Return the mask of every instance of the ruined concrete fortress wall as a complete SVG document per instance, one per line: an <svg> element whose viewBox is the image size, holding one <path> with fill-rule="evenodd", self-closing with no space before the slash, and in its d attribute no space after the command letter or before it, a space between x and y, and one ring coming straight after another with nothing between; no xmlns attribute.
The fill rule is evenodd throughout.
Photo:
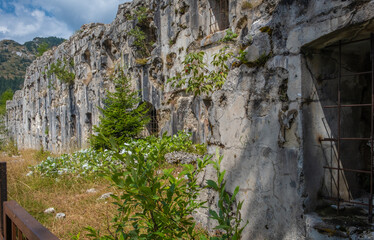
<svg viewBox="0 0 374 240"><path fill-rule="evenodd" d="M242 212L244 219L250 221L242 239L301 239L311 237L306 213L316 207L321 192L326 191L326 176L323 169L324 155L319 139L325 134L322 120L324 115L317 95L325 90L313 73L317 67L323 68L322 60L312 66L311 49L317 50L340 40L366 38L373 32L374 2L367 0L317 0L313 1L267 0L156 0L136 1L120 5L116 18L110 25L88 24L63 44L39 58L28 68L23 89L15 94L14 99L7 104L9 131L21 148L38 148L42 146L46 149L57 152L86 146L87 136L92 132L92 125L98 124L99 110L105 91L112 87L109 77L117 65L123 66L141 95L143 101L150 103L155 109L158 131L175 133L182 128L192 132L195 141L207 143L211 154L218 148L224 156L222 165L227 171L229 191L240 185L239 199L244 201ZM188 52L205 51L208 62L223 46L228 46L235 56L245 59L246 64L242 64L233 58L229 61L230 71L226 82L221 89L209 96L188 94L182 89L174 89L166 81L182 68L182 62ZM147 35L146 41L152 44L150 55L145 61L136 50L135 38L127 33L138 24L133 12L143 5L149 9L147 23L139 26ZM53 78L48 79L45 72L52 63L64 58L74 59L76 78L73 85L69 86ZM220 41L226 34L226 29L231 29L240 36L234 41L225 42ZM204 224L213 225L207 218L206 211L202 210L196 217ZM211 207L217 202L208 190L204 195Z"/></svg>

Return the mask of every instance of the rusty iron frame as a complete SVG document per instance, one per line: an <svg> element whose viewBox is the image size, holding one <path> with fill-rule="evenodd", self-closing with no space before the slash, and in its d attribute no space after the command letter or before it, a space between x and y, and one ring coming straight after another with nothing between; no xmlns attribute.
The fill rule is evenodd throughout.
<svg viewBox="0 0 374 240"><path fill-rule="evenodd" d="M341 41L337 44L328 47L339 47L339 58L338 62L339 66L339 72L337 77L322 80L329 80L338 79L338 94L337 105L332 105L324 106L324 108L333 108L338 110L338 126L337 137L323 138L321 141L335 142L337 146L337 167L332 167L332 161L330 166L324 166L325 169L329 169L331 172L331 185L333 180L333 176L332 172L333 170L337 171L337 179L336 183L337 193L337 198L331 197L325 198L336 202L337 206L337 212L339 215L340 204L345 202L348 203L366 206L368 207L368 221L371 223L373 219L373 177L374 173L373 164L374 136L374 62L374 34L371 34L370 38L347 42L342 43ZM341 137L341 113L342 109L348 107L371 107L371 114L370 118L371 122L370 127L370 137L368 138ZM343 45L370 40L371 71L359 72L352 74L342 74L342 47ZM341 104L341 82L343 77L363 75L365 74L371 74L371 103L357 104ZM354 201L349 198L349 200L345 200L340 197L340 176L342 171L362 173L370 175L370 191L367 203ZM341 141L361 141L363 140L370 141L371 148L370 152L370 170L364 170L344 168L340 163L341 157ZM332 184L331 186L331 195L332 193Z"/></svg>

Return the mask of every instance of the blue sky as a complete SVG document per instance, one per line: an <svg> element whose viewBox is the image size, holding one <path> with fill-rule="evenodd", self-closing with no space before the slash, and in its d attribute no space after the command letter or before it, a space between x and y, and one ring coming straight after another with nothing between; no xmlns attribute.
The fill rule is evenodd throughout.
<svg viewBox="0 0 374 240"><path fill-rule="evenodd" d="M0 0L0 40L7 39L15 40L20 43L31 40L35 37L43 37L54 36L66 38L70 36L84 24L94 22L109 23L114 20L118 5L125 2L129 2L129 0Z"/></svg>

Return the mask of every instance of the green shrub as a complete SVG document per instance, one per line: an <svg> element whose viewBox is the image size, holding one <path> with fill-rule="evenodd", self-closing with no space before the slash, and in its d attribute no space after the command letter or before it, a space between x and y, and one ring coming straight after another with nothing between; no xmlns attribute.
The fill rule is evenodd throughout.
<svg viewBox="0 0 374 240"><path fill-rule="evenodd" d="M137 18L139 24L142 24L146 22L148 15L149 9L143 6L139 7L136 11L135 9L135 14Z"/></svg>
<svg viewBox="0 0 374 240"><path fill-rule="evenodd" d="M42 150L37 153L38 158L43 161L31 168L34 172L35 170L43 176L50 177L57 177L63 175L72 175L84 177L97 177L102 174L110 172L114 169L117 171L123 170L123 164L117 161L113 160L113 151L109 150L102 151L91 148L87 148L70 154L64 154L58 157L47 156L49 152ZM166 133L160 138L152 136L141 139L132 140L125 143L120 146L121 151L120 154L124 155L132 153L127 150L130 148L137 148L141 150L144 155L157 155L159 159L163 162L165 154L174 151L189 151L189 149L200 149L196 151L206 151L203 144L197 145L193 145L191 140L191 135L181 131L173 136L167 136Z"/></svg>
<svg viewBox="0 0 374 240"><path fill-rule="evenodd" d="M118 205L118 211L116 216L113 220L116 231L111 235L103 236L93 228L86 228L89 232L88 236L94 239L164 239L168 240L181 239L197 239L199 233L195 229L195 222L191 215L195 210L203 206L204 203L196 201L201 188L197 182L196 175L203 170L210 160L209 155L201 160L199 159L196 167L190 164L183 165L183 170L179 173L175 173L173 168L160 169L163 161L160 158L160 152L164 151L163 147L146 155L143 152L142 148L128 146L128 151L132 153L125 155L115 154L114 159L124 162L125 170L116 172L108 177L122 193L118 196L112 196L115 200L114 204Z"/></svg>
<svg viewBox="0 0 374 240"><path fill-rule="evenodd" d="M239 53L240 54L236 57L241 63L246 64L248 63L248 61L246 57L247 53L246 51L242 50L240 50Z"/></svg>
<svg viewBox="0 0 374 240"><path fill-rule="evenodd" d="M113 79L115 86L115 92L108 92L105 100L104 101L104 108L98 107L102 113L100 117L100 122L99 126L94 126L94 130L95 134L91 136L90 141L92 147L96 149L107 149L111 147L109 140L111 139L118 145L130 140L138 135L142 131L144 127L150 120L146 113L148 110L145 104L139 104L138 92L130 90L130 82L123 72L124 71L120 71L117 77Z"/></svg>
<svg viewBox="0 0 374 240"><path fill-rule="evenodd" d="M227 42L232 41L239 36L237 35L239 34L234 33L231 29L227 29L229 30L226 30L226 34L223 39L220 40L223 42Z"/></svg>
<svg viewBox="0 0 374 240"><path fill-rule="evenodd" d="M31 170L39 173L45 177L51 177L56 178L60 176L67 175L71 175L85 177L97 177L101 174L105 172L110 168L116 167L120 168L121 167L118 162L112 161L112 156L113 152L109 151L97 151L91 148L78 151L71 154L64 154L58 157L51 157L47 151L41 151L37 152L36 157L40 159L45 159L38 164L32 167Z"/></svg>

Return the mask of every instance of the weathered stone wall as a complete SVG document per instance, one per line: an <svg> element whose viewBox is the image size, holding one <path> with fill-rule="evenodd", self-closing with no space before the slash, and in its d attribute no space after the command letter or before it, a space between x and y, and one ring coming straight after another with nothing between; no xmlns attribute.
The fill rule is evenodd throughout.
<svg viewBox="0 0 374 240"><path fill-rule="evenodd" d="M215 10L210 11L216 0L193 1L187 0L150 0L120 5L115 21L110 25L92 24L83 26L81 30L59 47L46 53L29 67L24 86L7 105L8 113L8 126L11 134L22 148L37 148L42 146L46 149L57 152L85 146L93 124L98 124L99 112L95 106L100 106L105 90L112 87L109 77L116 65L126 66L126 72L130 74L135 86L140 90L143 100L151 103L157 111L159 132L175 133L182 128L191 131L196 142L207 142L210 153L215 153L217 147L224 156L223 166L227 171L229 191L240 185L239 199L244 201L242 212L244 219L250 221L242 239L301 239L309 237L304 213L316 207L318 194L323 187L324 178L323 165L318 159L323 157L318 137L324 133L318 116L322 116L319 100L313 98L314 81L307 68L302 48L321 48L342 39L366 37L371 28L370 23L374 16L374 1L348 1L327 0L308 1L270 0L229 1L228 22L229 28L240 35L234 42L224 43L220 41L225 35L221 28L227 22L216 19ZM179 70L187 52L204 51L208 59L226 44L238 57L240 47L249 53L245 56L252 64L233 64L234 58L229 63L231 70L222 89L209 96L195 96L186 93L181 89L175 89L165 82ZM142 3L149 7L151 20L144 28L152 37L155 43L147 64L143 65L136 64L135 60L138 56L133 45L134 39L126 33L136 25L136 19L128 19L129 14ZM53 79L54 87L48 89L49 81L43 72L49 64L64 57L74 57L76 78L72 88ZM197 216L198 220L211 226L203 209ZM210 205L214 207L216 200L211 192L205 192ZM350 26L357 26L345 34L345 29ZM92 116L91 122L86 116Z"/></svg>

